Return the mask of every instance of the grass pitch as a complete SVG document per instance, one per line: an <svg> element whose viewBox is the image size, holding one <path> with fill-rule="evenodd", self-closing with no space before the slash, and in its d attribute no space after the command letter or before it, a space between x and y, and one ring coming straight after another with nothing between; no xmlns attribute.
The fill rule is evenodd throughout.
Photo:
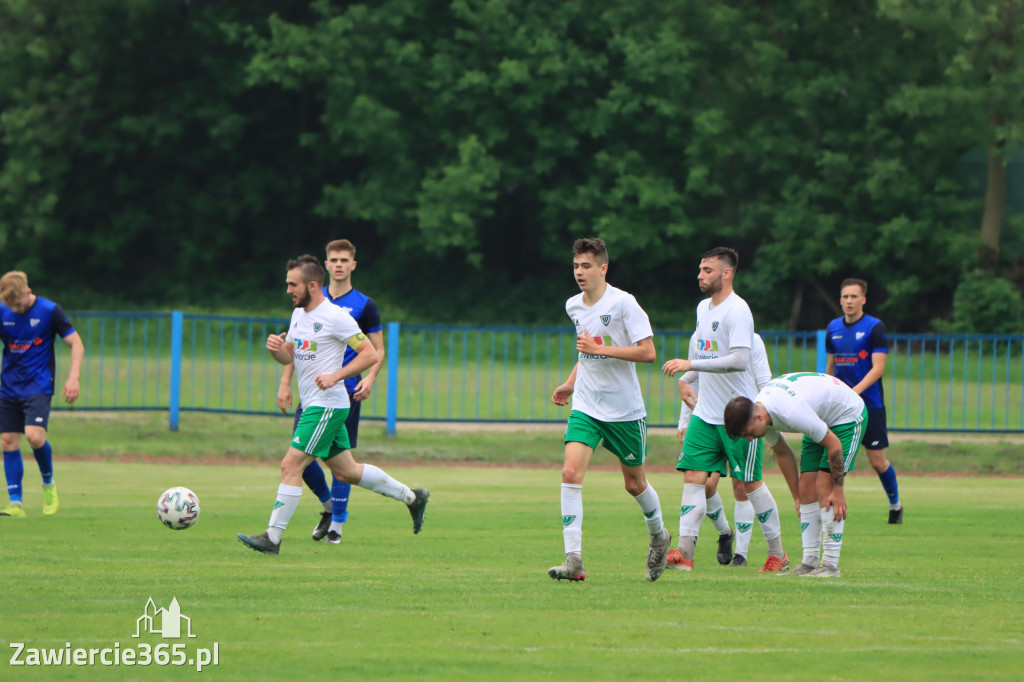
<svg viewBox="0 0 1024 682"><path fill-rule="evenodd" d="M847 483L850 506L839 581L756 574L765 554L765 541L755 529L748 570L717 566L713 530L705 523L693 573L669 571L653 585L642 578L647 538L643 520L615 472L591 471L585 486L584 557L588 574L585 583L553 582L544 572L562 559L557 470L441 466L387 467L400 480L432 490L423 532L414 537L408 513L400 503L355 488L342 546L321 545L308 539L320 508L308 490L285 538L280 557L265 557L243 547L233 536L263 531L277 486L278 469L267 465L227 466L57 462L61 512L43 518L37 473L26 460L26 519L0 518L0 556L4 569L0 635L6 652L0 679L180 679L523 680L730 679L829 680L1019 679L1024 657L1020 560L1024 522L1019 479L901 477L907 525L890 528L883 494L876 478L854 477ZM183 642L188 653L218 645L219 663L196 674L194 666L11 666L12 642L39 649L137 648ZM203 502L200 521L188 531L169 531L156 521L155 504L160 491L175 484L191 487ZM133 638L149 597L161 608L176 598L196 637L174 641L149 633ZM784 545L795 564L800 558L799 522L780 478L767 479L782 507ZM683 479L675 473L652 474L672 533Z"/></svg>

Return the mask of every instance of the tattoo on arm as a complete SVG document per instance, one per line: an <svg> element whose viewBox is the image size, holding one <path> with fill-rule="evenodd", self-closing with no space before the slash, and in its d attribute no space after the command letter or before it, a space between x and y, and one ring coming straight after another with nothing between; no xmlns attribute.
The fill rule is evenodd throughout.
<svg viewBox="0 0 1024 682"><path fill-rule="evenodd" d="M832 481L833 486L843 486L846 473L844 469L843 454L841 448L828 453L829 464Z"/></svg>

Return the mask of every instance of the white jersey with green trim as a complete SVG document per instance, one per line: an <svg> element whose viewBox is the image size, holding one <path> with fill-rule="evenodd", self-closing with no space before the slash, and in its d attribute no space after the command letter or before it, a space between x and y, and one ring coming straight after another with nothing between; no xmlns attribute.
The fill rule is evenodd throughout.
<svg viewBox="0 0 1024 682"><path fill-rule="evenodd" d="M295 308L285 341L294 344L294 365L302 407L349 408L351 403L343 380L327 390L321 390L314 381L318 375L332 373L342 368L347 340L362 332L349 313L325 299L322 303L308 313L302 308Z"/></svg>
<svg viewBox="0 0 1024 682"><path fill-rule="evenodd" d="M575 387L572 397L572 408L598 420L608 422L634 421L646 417L646 410L634 362L579 352ZM608 284L600 300L592 306L584 305L582 292L566 301L566 312L575 325L577 335L582 335L585 329L601 346L628 347L654 335L649 318L632 295Z"/></svg>
<svg viewBox="0 0 1024 682"><path fill-rule="evenodd" d="M735 348L753 348L754 324L752 314L746 302L733 291L723 302L712 308L710 298L704 300L697 306L697 322L694 334L697 344L691 344L690 360L701 359L712 359L730 355ZM734 397L743 396L752 399L757 392L755 377L749 366L742 371L720 373L700 372L700 398L694 411L695 415L708 424L723 425L725 405Z"/></svg>
<svg viewBox="0 0 1024 682"><path fill-rule="evenodd" d="M765 445L772 446L777 442L780 432L803 433L818 444L824 439L830 427L851 423L860 419L864 409L863 399L842 381L830 375L810 372L784 374L773 379L754 397L754 402L761 403L773 420L764 437Z"/></svg>
<svg viewBox="0 0 1024 682"><path fill-rule="evenodd" d="M751 351L747 372L752 372L757 386L761 387L771 380L772 375L765 345L761 336L755 332L753 347ZM680 412L678 430L682 431L687 428L692 411L686 404L682 402ZM700 378L691 385L699 400L700 386L704 381ZM694 349L696 342L696 333L691 338L689 347L690 357L694 357Z"/></svg>

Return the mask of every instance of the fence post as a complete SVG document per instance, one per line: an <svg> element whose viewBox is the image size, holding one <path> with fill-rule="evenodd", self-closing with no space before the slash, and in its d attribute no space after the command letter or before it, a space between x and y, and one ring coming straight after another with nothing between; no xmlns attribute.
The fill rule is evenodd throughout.
<svg viewBox="0 0 1024 682"><path fill-rule="evenodd" d="M183 313L179 311L172 311L171 340L171 360L170 383L169 416L169 427L171 431L177 431L179 424L181 380L183 322Z"/></svg>
<svg viewBox="0 0 1024 682"><path fill-rule="evenodd" d="M388 322L388 329L387 364L388 374L386 412L386 436L391 438L396 437L397 415L398 378L399 356L399 338L400 322Z"/></svg>
<svg viewBox="0 0 1024 682"><path fill-rule="evenodd" d="M817 351L816 360L817 364L816 371L819 373L825 373L827 366L826 337L826 330L819 329L817 332Z"/></svg>

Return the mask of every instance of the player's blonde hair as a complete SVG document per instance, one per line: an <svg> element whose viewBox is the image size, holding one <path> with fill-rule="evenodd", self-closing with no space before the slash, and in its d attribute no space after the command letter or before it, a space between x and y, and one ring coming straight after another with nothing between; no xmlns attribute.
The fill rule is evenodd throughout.
<svg viewBox="0 0 1024 682"><path fill-rule="evenodd" d="M328 243L325 248L325 252L328 253L342 251L350 253L352 259L355 259L356 251L355 245L350 241L346 239L337 239Z"/></svg>
<svg viewBox="0 0 1024 682"><path fill-rule="evenodd" d="M27 275L23 272L19 271L9 271L0 278L0 301L9 306L10 306L29 291Z"/></svg>

